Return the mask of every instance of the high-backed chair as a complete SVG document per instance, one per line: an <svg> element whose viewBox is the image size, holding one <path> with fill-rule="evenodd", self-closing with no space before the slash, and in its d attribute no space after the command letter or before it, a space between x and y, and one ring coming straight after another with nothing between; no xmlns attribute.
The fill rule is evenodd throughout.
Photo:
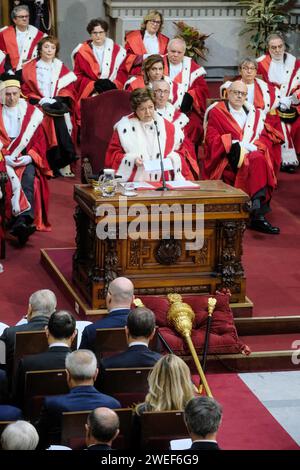
<svg viewBox="0 0 300 470"><path fill-rule="evenodd" d="M128 346L125 332L125 328L109 328L105 329L97 329L96 333L95 352L97 357L109 356L126 350ZM158 342L157 334L158 330L156 327L155 334L149 344L149 348L152 350L157 350Z"/></svg>
<svg viewBox="0 0 300 470"><path fill-rule="evenodd" d="M148 367L141 368L126 368L106 369L101 384L101 391L109 395L113 395L116 399L120 401L123 407L131 406L144 400L148 390L148 376L152 368Z"/></svg>
<svg viewBox="0 0 300 470"><path fill-rule="evenodd" d="M170 446L170 439L188 438L189 436L184 420L184 412L180 410L174 410L176 411L152 412L145 412L140 415L141 437L141 448L143 449L169 450Z"/></svg>
<svg viewBox="0 0 300 470"><path fill-rule="evenodd" d="M63 412L62 423L61 444L70 447L74 450L77 450L85 448L85 424L87 421L87 417L90 411L80 411L76 412ZM122 408L113 410L118 414L120 422L120 433L113 443L113 449L127 449L129 446L132 421L132 408Z"/></svg>
<svg viewBox="0 0 300 470"><path fill-rule="evenodd" d="M55 370L32 371L26 372L24 398L24 412L25 416L32 420L38 417L42 406L43 398L49 395L56 395L65 394L69 392L67 381L66 370L64 369L57 369Z"/></svg>
<svg viewBox="0 0 300 470"><path fill-rule="evenodd" d="M86 161L90 163L93 174L99 174L104 167L105 154L113 132L113 127L122 117L131 113L131 109L129 101L130 93L122 90L111 90L93 97L82 100L81 105L81 155L83 167ZM83 174L83 181L85 179Z"/></svg>

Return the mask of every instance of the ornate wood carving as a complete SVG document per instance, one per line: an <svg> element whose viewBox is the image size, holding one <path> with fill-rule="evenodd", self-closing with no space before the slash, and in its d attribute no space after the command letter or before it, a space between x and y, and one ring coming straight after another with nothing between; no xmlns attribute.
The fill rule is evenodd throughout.
<svg viewBox="0 0 300 470"><path fill-rule="evenodd" d="M156 261L160 264L167 265L171 265L176 263L176 261L180 258L181 254L181 244L179 240L175 240L173 237L169 239L164 239L159 242L157 247L154 253Z"/></svg>
<svg viewBox="0 0 300 470"><path fill-rule="evenodd" d="M222 287L230 288L231 292L236 292L240 287L239 283L236 281L244 276L244 272L241 261L242 249L242 237L246 227L245 221L226 221L224 222L219 222L220 251L218 269L222 277Z"/></svg>
<svg viewBox="0 0 300 470"><path fill-rule="evenodd" d="M106 296L110 282L114 280L114 279L118 277L118 265L119 261L117 253L117 241L108 239L106 241L106 251L104 263L104 296Z"/></svg>
<svg viewBox="0 0 300 470"><path fill-rule="evenodd" d="M140 264L140 259L141 255L140 250L140 243L138 240L134 240L129 242L129 267L138 267Z"/></svg>

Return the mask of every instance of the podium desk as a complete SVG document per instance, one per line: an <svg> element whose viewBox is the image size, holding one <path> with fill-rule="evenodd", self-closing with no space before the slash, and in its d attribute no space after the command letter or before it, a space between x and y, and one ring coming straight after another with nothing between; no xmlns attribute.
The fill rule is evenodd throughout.
<svg viewBox="0 0 300 470"><path fill-rule="evenodd" d="M76 248L73 258L72 276L74 282L93 309L105 308L105 299L109 283L116 277L123 276L130 278L134 284L136 296L143 295L167 294L171 292L177 292L181 294L212 294L224 287L229 288L232 293L231 302L245 303L246 281L242 264L242 242L248 216L246 207L249 197L242 191L227 185L221 181L199 181L199 189L187 190L153 191L155 190L139 191L137 196L127 197L117 193L114 197L103 197L89 185L74 185L74 196L77 206L75 211L76 233Z"/></svg>

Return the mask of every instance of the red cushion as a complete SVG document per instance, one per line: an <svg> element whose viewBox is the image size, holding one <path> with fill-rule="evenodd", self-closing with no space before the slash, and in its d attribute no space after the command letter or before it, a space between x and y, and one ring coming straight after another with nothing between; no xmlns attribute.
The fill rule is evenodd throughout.
<svg viewBox="0 0 300 470"><path fill-rule="evenodd" d="M205 339L207 319L208 317L207 304L209 296L217 299L217 303L213 313L209 341L209 354L232 353L239 353L245 350L245 344L239 340L235 326L232 312L229 305L229 295L225 294L217 294L213 296L201 295L183 295L183 301L189 304L195 313L195 318L193 323L192 340L196 350L198 353L202 351ZM167 319L167 312L169 308L169 303L167 297L161 296L144 296L140 297L144 304L155 313L157 325L160 327L159 331L171 348L176 354L189 354L189 349L182 337L171 327Z"/></svg>

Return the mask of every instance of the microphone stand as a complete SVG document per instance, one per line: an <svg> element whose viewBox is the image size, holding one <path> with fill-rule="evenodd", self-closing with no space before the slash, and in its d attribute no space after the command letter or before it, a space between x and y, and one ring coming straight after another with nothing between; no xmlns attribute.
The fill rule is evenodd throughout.
<svg viewBox="0 0 300 470"><path fill-rule="evenodd" d="M167 191L170 189L166 186L166 182L164 172L164 168L162 155L160 142L158 129L156 120L154 120L154 125L155 125L158 143L160 160L160 164L162 177L162 186L158 188L156 188L156 191Z"/></svg>

